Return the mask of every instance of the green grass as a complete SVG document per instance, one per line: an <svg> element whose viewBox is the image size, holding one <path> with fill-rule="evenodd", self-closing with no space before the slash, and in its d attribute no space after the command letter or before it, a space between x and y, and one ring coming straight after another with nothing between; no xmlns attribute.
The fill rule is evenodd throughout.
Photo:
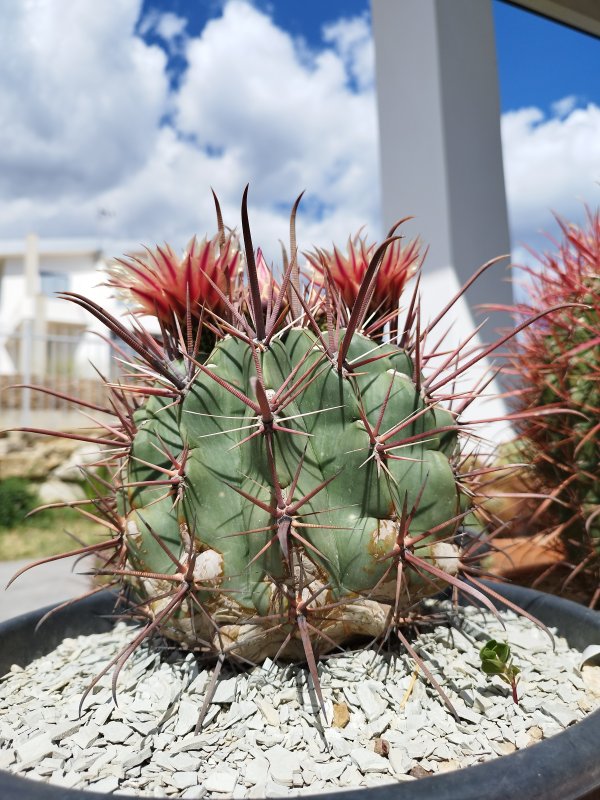
<svg viewBox="0 0 600 800"><path fill-rule="evenodd" d="M13 527L0 527L0 561L28 559L34 560L65 552L81 546L64 531L69 531L85 544L98 542L109 533L107 529L87 519L73 509L51 509L29 517Z"/></svg>

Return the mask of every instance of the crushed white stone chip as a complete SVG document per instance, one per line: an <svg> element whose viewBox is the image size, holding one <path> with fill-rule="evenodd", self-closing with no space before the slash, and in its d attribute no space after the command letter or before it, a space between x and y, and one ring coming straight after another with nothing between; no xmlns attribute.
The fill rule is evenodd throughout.
<svg viewBox="0 0 600 800"><path fill-rule="evenodd" d="M178 659L169 648L162 659L160 651L143 645L126 663L120 675L117 708L111 699L111 675L104 676L89 694L78 717L79 699L96 675L131 638L131 630L121 623L107 633L64 640L54 651L24 668L14 669L0 683L0 768L60 786L135 795L214 800L294 796L414 780L413 767L441 773L514 751L570 726L600 704L600 690L588 677L600 668L586 665L580 673L581 656L557 636L555 654L533 624L510 613L503 614L507 627L471 608L448 615L448 625L423 630L414 643L460 714L457 722L402 649L392 654L370 650L347 652L329 658L318 665L327 715L324 721L315 715L318 705L306 670L268 660L246 673L224 670L200 732L193 733L212 673L189 652ZM514 658L521 671L519 707L514 706L509 688L497 678L488 679L480 670L479 647L490 638L515 643ZM332 727L334 704L346 704L351 718L343 728ZM373 751L376 738L387 741L387 758ZM537 646L524 646L531 639Z"/></svg>
<svg viewBox="0 0 600 800"><path fill-rule="evenodd" d="M265 752L265 754L270 766L270 775L273 780L285 786L292 786L294 782L294 774L300 774L301 770L301 753L290 751L279 745L276 745Z"/></svg>
<svg viewBox="0 0 600 800"><path fill-rule="evenodd" d="M112 721L100 727L100 734L108 741L115 744L120 744L125 742L133 733L132 729L128 726L120 722Z"/></svg>
<svg viewBox="0 0 600 800"><path fill-rule="evenodd" d="M47 734L41 734L16 745L16 754L19 761L27 763L42 759L52 754L56 747Z"/></svg>
<svg viewBox="0 0 600 800"><path fill-rule="evenodd" d="M203 783L208 792L229 793L233 792L238 779L238 775L237 771L222 767L210 773Z"/></svg>
<svg viewBox="0 0 600 800"><path fill-rule="evenodd" d="M212 703L217 704L229 704L235 701L237 679L235 678L230 678L218 682L212 699Z"/></svg>
<svg viewBox="0 0 600 800"><path fill-rule="evenodd" d="M188 771L184 772L179 772L173 773L170 779L172 785L181 790L194 786L198 784L198 776L197 772Z"/></svg>
<svg viewBox="0 0 600 800"><path fill-rule="evenodd" d="M244 775L244 780L247 785L253 786L257 784L263 784L267 782L269 770L269 762L264 758L258 755L258 751L255 751L256 755L253 759L247 762Z"/></svg>
<svg viewBox="0 0 600 800"><path fill-rule="evenodd" d="M366 748L355 748L350 751L350 756L357 766L361 773L365 774L369 772L389 772L389 763L387 759Z"/></svg>

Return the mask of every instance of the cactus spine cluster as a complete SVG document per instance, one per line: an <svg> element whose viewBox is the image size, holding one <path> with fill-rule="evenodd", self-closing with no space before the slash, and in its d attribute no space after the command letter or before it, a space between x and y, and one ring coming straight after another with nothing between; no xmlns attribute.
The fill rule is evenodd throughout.
<svg viewBox="0 0 600 800"><path fill-rule="evenodd" d="M540 257L540 267L530 271L529 301L515 309L520 318L550 306L562 306L528 328L512 345L511 371L515 380L514 404L517 411L535 408L548 413L524 416L517 422L519 451L534 468L524 473L533 492L545 492L549 498L541 504L533 521L538 530L546 530L550 542L559 539L566 550L566 561L553 566L554 575L568 586L576 578L593 607L600 601L600 479L598 471L600 460L600 214L589 214L585 225L561 224L563 237L555 251Z"/></svg>
<svg viewBox="0 0 600 800"><path fill-rule="evenodd" d="M378 249L357 238L350 241L348 258L324 250L310 253L308 270L299 269L293 209L290 228L290 248L277 281L252 243L245 192L242 207L243 250L223 225L217 201L218 234L211 240L193 241L181 260L167 247L120 261L108 281L127 298L133 311L156 316L161 333L153 335L139 323L127 326L87 297L64 295L100 319L134 354L128 373L109 387L115 424L104 423L101 435L79 437L106 447L102 460L110 469L114 481L100 480L96 509L111 533L108 539L74 552L101 557L99 572L124 589L147 623L114 663L119 667L140 642L157 631L188 648L248 663L268 656L307 660L317 687L316 657L359 635L382 638L394 631L410 650L401 628L420 598L450 584L490 605L480 590L460 577L468 569L455 540L466 509L460 479L459 415L477 395L453 388L469 366L494 348L483 349L474 356L471 344L452 351L442 345L436 369L425 343L442 316L422 326L416 288L400 313L399 295L417 267L419 242L403 247L394 229ZM440 392L455 403L451 411L439 404Z"/></svg>

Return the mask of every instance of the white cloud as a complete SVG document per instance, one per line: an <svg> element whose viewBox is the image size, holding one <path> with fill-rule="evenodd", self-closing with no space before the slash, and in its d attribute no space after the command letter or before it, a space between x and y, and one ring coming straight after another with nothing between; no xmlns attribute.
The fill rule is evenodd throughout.
<svg viewBox="0 0 600 800"><path fill-rule="evenodd" d="M563 118L569 115L577 105L578 99L576 95L569 95L551 104L552 113L556 116Z"/></svg>
<svg viewBox="0 0 600 800"><path fill-rule="evenodd" d="M148 46L133 34L140 9L140 0L121 0L117 3L97 3L92 0L51 0L30 0L20 3L0 4L0 44L3 62L3 77L0 95L0 192L3 214L11 204L20 201L31 217L22 221L33 226L48 211L45 205L70 197L74 214L81 199L125 179L144 164L155 143L159 121L166 107L168 86L165 73L166 57L161 48ZM56 218L58 234L61 222Z"/></svg>
<svg viewBox="0 0 600 800"><path fill-rule="evenodd" d="M373 87L374 81L374 44L368 20L364 16L347 19L341 19L324 27L323 36L324 40L333 44L343 59L349 73L360 88L365 89Z"/></svg>
<svg viewBox="0 0 600 800"><path fill-rule="evenodd" d="M307 190L298 228L303 246L345 238L365 222L376 235L379 195L375 98L372 84L373 64L366 20L343 20L325 30L328 45L315 53L273 24L271 18L243 0L229 0L221 16L209 22L197 38L185 37L184 20L172 14L150 15L139 21L140 30L151 30L176 45L189 64L178 88L169 95L166 52L146 44L135 32L142 3L138 0L98 5L92 0L28 1L13 18L0 10L0 43L14 66L12 86L0 95L0 113L11 122L0 131L0 164L5 179L0 184L0 235L15 237L32 228L44 235L94 235L145 240L174 239L181 246L192 233L215 229L210 186L219 193L228 222L238 226L241 193L246 182L251 184L251 211L257 241L274 257L279 251L278 238L286 239L289 209L299 191ZM99 217L99 208L111 213Z"/></svg>
<svg viewBox="0 0 600 800"><path fill-rule="evenodd" d="M175 39L184 35L185 30L187 26L187 20L171 12L160 13L154 9L146 15L142 20L139 27L140 32L144 35L150 31L154 31L157 35L167 42L171 43Z"/></svg>
<svg viewBox="0 0 600 800"><path fill-rule="evenodd" d="M164 39L169 42L178 37L183 35L187 24L187 21L183 18L169 12L168 13L162 14L156 27L157 33Z"/></svg>
<svg viewBox="0 0 600 800"><path fill-rule="evenodd" d="M583 218L585 201L594 207L600 204L600 107L589 103L586 108L574 108L566 117L554 116L546 117L539 108L527 108L505 114L502 118L502 133L505 177L512 237L516 245L524 242L539 247L548 247L549 243L543 236L542 231L554 231L552 212L576 222Z"/></svg>
<svg viewBox="0 0 600 800"><path fill-rule="evenodd" d="M307 189L307 207L323 208L327 217L334 208L348 215L347 231L361 220L373 224L378 212L378 183L376 110L373 90L353 91L347 83L355 63L350 52L342 54L337 44L316 54L307 62L305 51L300 53L289 35L274 25L270 18L243 1L233 0L225 8L223 17L208 24L200 37L189 41L187 53L189 68L178 95L176 124L180 130L194 139L200 148L221 148L237 162L235 194L244 180L250 180L254 199L261 207L289 205L300 191ZM229 198L232 187L228 180L221 191ZM314 213L310 217L316 222L320 214Z"/></svg>
<svg viewBox="0 0 600 800"><path fill-rule="evenodd" d="M143 37L150 33L154 33L164 44L170 55L182 55L186 37L187 19L171 12L162 13L155 9L152 9L143 16L138 25L138 31Z"/></svg>
<svg viewBox="0 0 600 800"><path fill-rule="evenodd" d="M250 207L255 239L272 259L278 255L278 239L287 239L289 209L299 191L307 189L298 225L300 245L339 243L364 223L373 236L379 236L379 186L373 46L367 21L363 16L329 23L323 30L324 47L314 51L275 25L270 17L245 0L227 0L220 16L210 21L197 37L186 35L186 20L172 13L151 13L140 20L142 0L116 0L108 4L87 0L24 0L19 4L0 5L0 44L4 58L0 88L0 236L13 238L33 229L46 236L101 236L150 242L166 239L181 247L191 235L215 230L210 185L219 193L227 222L238 226L241 191L250 182ZM517 241L537 242L533 232L551 227L551 209L572 219L582 218L582 198L596 206L600 200L600 109L593 104L577 109L575 96L558 100L550 117L535 107L505 114L502 121L506 179L512 232ZM144 42L138 31L153 29L168 50L184 56L188 67L175 91L169 89L167 52Z"/></svg>

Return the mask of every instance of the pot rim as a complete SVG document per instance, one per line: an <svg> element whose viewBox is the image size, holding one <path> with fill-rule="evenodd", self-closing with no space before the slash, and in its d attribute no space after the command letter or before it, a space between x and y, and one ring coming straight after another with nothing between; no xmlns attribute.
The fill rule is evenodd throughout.
<svg viewBox="0 0 600 800"><path fill-rule="evenodd" d="M573 726L550 738L514 753L462 769L409 782L302 796L310 800L365 800L367 792L369 800L479 800L483 796L488 800L499 800L519 796L532 800L581 800L600 796L600 761L596 744L600 739L600 708ZM56 612L35 635L34 628L48 608L21 615L0 624L0 640L10 637L13 647L0 649L0 674L4 674L13 663L23 665L52 649L65 637L110 629L113 624L114 595L108 590ZM600 643L600 614L571 601L526 588L494 583L495 590L565 636L569 644L580 649L591 643ZM0 797L17 797L28 800L104 800L116 795L78 789L72 789L32 780L0 769ZM11 653L4 659L1 652Z"/></svg>

